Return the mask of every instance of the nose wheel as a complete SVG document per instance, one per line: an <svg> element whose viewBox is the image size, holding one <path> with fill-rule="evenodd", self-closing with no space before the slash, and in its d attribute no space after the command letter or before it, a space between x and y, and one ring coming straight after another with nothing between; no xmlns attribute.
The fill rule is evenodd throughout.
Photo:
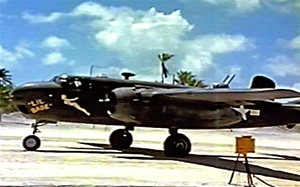
<svg viewBox="0 0 300 187"><path fill-rule="evenodd" d="M133 141L132 135L131 134L128 130L124 129L117 129L119 130L115 130L110 136L109 141L113 149L121 150L124 149L128 149L132 143Z"/></svg>
<svg viewBox="0 0 300 187"><path fill-rule="evenodd" d="M169 157L184 157L188 156L188 155L191 150L191 142L185 135L176 133L171 135L165 140L164 145L164 151L166 156Z"/></svg>
<svg viewBox="0 0 300 187"><path fill-rule="evenodd" d="M41 145L41 141L40 138L35 135L37 133L42 132L37 128L39 127L47 124L47 122L42 123L38 122L37 122L33 124L32 125L33 130L32 135L27 136L23 139L22 144L24 148L28 151L33 151L37 150L40 146Z"/></svg>
<svg viewBox="0 0 300 187"><path fill-rule="evenodd" d="M40 146L41 145L41 141L40 138L34 135L30 135L28 136L23 139L23 143L22 144L24 148L28 151L33 151L37 150Z"/></svg>

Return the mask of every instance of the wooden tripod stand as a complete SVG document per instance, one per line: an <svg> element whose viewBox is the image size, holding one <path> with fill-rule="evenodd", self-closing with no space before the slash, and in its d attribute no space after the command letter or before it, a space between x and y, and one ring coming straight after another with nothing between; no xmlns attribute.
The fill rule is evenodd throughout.
<svg viewBox="0 0 300 187"><path fill-rule="evenodd" d="M248 187L252 187L254 186L253 183L252 175L250 171L247 155L247 153L254 153L255 151L255 139L251 138L251 136L247 135L248 136L236 137L236 151L234 152L238 153L238 155L234 165L233 171L232 173L229 181L228 184L231 184L235 172L237 167L237 164L239 160L239 158L244 157L245 161L244 165L246 170L247 176Z"/></svg>
<svg viewBox="0 0 300 187"><path fill-rule="evenodd" d="M243 154L243 156L245 160L244 166L245 166L246 171L247 175L247 179L248 185L249 187L253 187L254 186L251 172L250 171L249 165L248 161L247 154ZM232 180L233 180L234 174L236 170L237 164L239 160L239 159L241 156L241 154L239 153L235 162L234 168L229 181L228 184L231 184Z"/></svg>

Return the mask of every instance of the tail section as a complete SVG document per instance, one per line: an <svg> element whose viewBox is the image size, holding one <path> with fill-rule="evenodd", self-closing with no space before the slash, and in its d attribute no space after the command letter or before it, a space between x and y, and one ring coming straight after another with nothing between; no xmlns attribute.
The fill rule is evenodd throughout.
<svg viewBox="0 0 300 187"><path fill-rule="evenodd" d="M276 85L274 81L267 77L258 75L259 76L255 76L252 80L251 87L250 87L251 89L266 88L275 88Z"/></svg>

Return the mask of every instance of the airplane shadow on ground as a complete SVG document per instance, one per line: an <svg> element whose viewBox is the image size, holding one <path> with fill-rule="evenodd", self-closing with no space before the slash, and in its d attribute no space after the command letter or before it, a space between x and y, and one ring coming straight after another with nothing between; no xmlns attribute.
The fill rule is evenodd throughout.
<svg viewBox="0 0 300 187"><path fill-rule="evenodd" d="M152 149L146 148L138 148L132 147L132 148L119 151L112 149L110 145L106 144L95 143L81 142L77 143L96 147L98 148L78 147L66 147L69 149L77 149L75 150L39 150L39 152L44 152L67 153L82 153L105 154L114 154L116 158L146 160L170 160L183 162L192 164L196 164L206 166L232 171L236 160L236 156L216 155L208 155L190 154L188 157L184 158L166 157L163 151L159 150ZM252 174L256 175L260 175L279 179L283 179L296 181L300 181L300 175L283 171L277 170L272 169L260 166L251 164L251 159L263 159L283 161L299 161L300 163L300 158L292 156L268 154L263 154L268 156L260 157L248 157L250 170ZM246 173L245 167L243 163L244 159L240 158L235 171L240 172ZM135 155L137 156L124 156L124 154ZM146 155L144 156L138 156L140 155ZM144 157L148 155L150 157ZM230 157L233 160L229 160Z"/></svg>

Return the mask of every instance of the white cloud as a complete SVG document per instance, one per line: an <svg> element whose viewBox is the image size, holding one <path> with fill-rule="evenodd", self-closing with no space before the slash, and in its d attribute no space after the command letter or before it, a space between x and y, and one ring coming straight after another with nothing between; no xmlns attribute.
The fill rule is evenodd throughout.
<svg viewBox="0 0 300 187"><path fill-rule="evenodd" d="M12 62L14 63L15 62L19 59L22 58L22 55L16 52L12 52L3 48L4 47L0 46L0 58L1 62L5 63Z"/></svg>
<svg viewBox="0 0 300 187"><path fill-rule="evenodd" d="M166 14L159 13L153 8L148 11L149 12L138 13L130 11L121 13L124 15L120 16L117 14L114 15L114 20L106 23L105 21L99 19L98 22L93 22L93 27L99 31L95 35L96 41L101 45L115 51L121 51L130 56L134 55L140 51L155 50L159 51L167 48L170 50L175 50L180 43L180 37L188 33L193 27L193 26L186 21L181 15L180 11L175 11L170 14Z"/></svg>
<svg viewBox="0 0 300 187"><path fill-rule="evenodd" d="M299 83L295 83L292 87L297 90L300 91L300 81Z"/></svg>
<svg viewBox="0 0 300 187"><path fill-rule="evenodd" d="M298 57L292 58L282 55L281 55L268 59L269 64L266 65L266 68L273 73L278 76L296 76L300 77L300 59L296 58Z"/></svg>
<svg viewBox="0 0 300 187"><path fill-rule="evenodd" d="M62 63L73 66L73 65L77 63L73 60L69 60L65 58L61 51L62 48L70 47L71 45L67 40L56 36L50 36L45 39L44 40L41 45L44 47L51 49L52 52L51 52L44 56L41 60L43 64L48 65L62 64Z"/></svg>
<svg viewBox="0 0 300 187"><path fill-rule="evenodd" d="M101 6L99 4L92 2L84 2L78 6L72 11L70 13L56 12L50 13L49 15L35 14L31 14L27 12L23 12L22 17L24 19L30 22L31 23L49 23L54 22L62 18L63 17L77 17L82 16L95 17L100 18L104 20L109 20L113 17L111 17L112 13L115 9L113 8L109 8ZM128 8L123 8L121 7L120 9L126 9ZM118 12L121 14L122 11ZM119 9L115 10L119 11Z"/></svg>
<svg viewBox="0 0 300 187"><path fill-rule="evenodd" d="M224 54L234 52L242 51L254 48L255 47L251 40L248 39L241 35L229 35L222 34L218 35L209 35L199 36L195 39L190 41L186 41L182 44L182 48L178 49L184 53L184 58L181 63L181 69L195 72L197 74L208 75L212 71L214 67L213 60L213 56L216 54Z"/></svg>
<svg viewBox="0 0 300 187"><path fill-rule="evenodd" d="M28 49L24 46L16 46L15 49L18 55L19 54L20 54L24 56L29 56L30 57L34 56L34 53Z"/></svg>
<svg viewBox="0 0 300 187"><path fill-rule="evenodd" d="M214 5L218 5L222 6L227 5L231 7L235 7L235 11L236 10L240 12L248 12L252 11L256 9L261 6L260 5L261 1L259 0L198 0L200 1L208 3Z"/></svg>
<svg viewBox="0 0 300 187"><path fill-rule="evenodd" d="M85 16L101 18L107 20L109 20L113 18L113 14L114 8L105 7L93 2L84 2L75 8L70 14L70 15L75 16ZM127 9L125 8L119 8L122 9ZM120 9L116 9L114 10L118 10Z"/></svg>
<svg viewBox="0 0 300 187"><path fill-rule="evenodd" d="M286 13L290 12L294 10L299 12L300 5L300 1L296 0L197 0L199 1L211 4L217 6L227 6L232 9L232 7L236 8L233 10L244 13L253 11L263 6L269 7L270 8L276 11L282 12L286 12Z"/></svg>
<svg viewBox="0 0 300 187"><path fill-rule="evenodd" d="M252 41L241 35L227 35L223 34L217 35L210 35L198 36L196 39L187 40L182 38L188 35L193 26L186 20L182 17L180 11L175 11L169 14L163 14L158 12L153 8L146 12L139 11L138 13L131 11L123 12L122 16L114 15L109 16L114 18L113 21L108 22L101 20L94 21L92 25L94 29L99 30L95 35L95 39L100 46L104 46L109 50L116 52L124 59L125 67L141 72L147 68L147 73L159 78L159 70L156 55L161 52L169 52L177 55L168 64L170 69L176 71L180 68L186 70L190 70L198 74L206 72L212 68L213 59L213 55L218 53L221 54L246 50L254 47ZM148 68L144 65L147 64Z"/></svg>
<svg viewBox="0 0 300 187"><path fill-rule="evenodd" d="M300 35L298 35L298 36L292 39L289 43L289 45L291 48L300 49Z"/></svg>
<svg viewBox="0 0 300 187"><path fill-rule="evenodd" d="M14 48L14 51L9 51L11 50L6 49L2 46L0 44L0 67L8 67L10 68L17 64L19 61L27 57L33 57L34 55L34 53L28 49L24 45L20 44Z"/></svg>
<svg viewBox="0 0 300 187"><path fill-rule="evenodd" d="M46 65L50 65L59 64L63 63L67 61L65 57L61 54L63 53L57 52L52 52L48 54L42 59L42 63Z"/></svg>
<svg viewBox="0 0 300 187"><path fill-rule="evenodd" d="M235 0L236 3L236 7L239 11L244 12L249 12L254 10L258 8L259 8L260 4L260 0Z"/></svg>
<svg viewBox="0 0 300 187"><path fill-rule="evenodd" d="M271 9L272 9L279 12L288 13L293 11L297 11L295 12L299 13L300 5L300 1L298 0L261 0L263 4Z"/></svg>
<svg viewBox="0 0 300 187"><path fill-rule="evenodd" d="M226 68L224 68L226 72L226 74L222 68L221 70L221 74L224 75L231 75L231 76L235 75L235 76L232 80L230 84L231 86L231 84L235 84L235 87L241 87L245 88L245 84L246 85L251 81L249 80L244 80L241 75L242 75L242 69L244 69L240 66L231 66ZM222 81L226 78L224 76L224 79ZM229 81L228 79L227 81Z"/></svg>
<svg viewBox="0 0 300 187"><path fill-rule="evenodd" d="M297 36L289 40L285 39L278 39L277 41L277 45L282 46L286 48L299 49L300 49L300 35Z"/></svg>
<svg viewBox="0 0 300 187"><path fill-rule="evenodd" d="M48 37L42 42L42 46L54 49L58 49L71 46L69 42L65 39L58 37L54 36L50 36Z"/></svg>
<svg viewBox="0 0 300 187"><path fill-rule="evenodd" d="M181 68L192 71L196 74L204 73L208 74L214 68L213 62L215 54L223 54L247 50L255 47L252 41L242 35L228 35L224 34L208 35L192 37L189 35L193 27L181 14L179 10L167 14L159 12L153 7L148 11L134 10L124 7L108 7L92 2L86 2L81 4L68 13L56 13L56 18L53 13L39 20L53 20L65 17L78 17L82 16L90 18L90 26L93 36L92 38L96 45L109 51L115 54L123 64L120 66L120 70L125 67L134 72L138 72L139 78L143 78L156 77L160 80L160 68L157 54L163 52L175 53L175 57L171 59L167 65L171 72L175 72ZM52 64L57 61L49 57L44 59L48 64ZM110 71L111 65L105 67ZM57 54L56 59L60 56Z"/></svg>
<svg viewBox="0 0 300 187"><path fill-rule="evenodd" d="M191 71L195 74L197 75L202 74L202 75L207 73L210 72L213 67L213 58L212 54L208 52L195 51L193 52L187 53L182 60L182 62L179 69L181 69L185 71Z"/></svg>
<svg viewBox="0 0 300 187"><path fill-rule="evenodd" d="M255 48L255 46L252 41L248 39L242 35L230 35L222 34L218 35L203 35L192 41L189 43L196 44L191 46L197 48L196 50L205 51L213 53L227 53L235 51L243 51L248 49Z"/></svg>
<svg viewBox="0 0 300 187"><path fill-rule="evenodd" d="M25 11L22 15L22 18L30 22L31 23L48 23L53 22L59 19L64 15L63 13L55 12L51 13L49 16L39 15L33 15L26 12Z"/></svg>

